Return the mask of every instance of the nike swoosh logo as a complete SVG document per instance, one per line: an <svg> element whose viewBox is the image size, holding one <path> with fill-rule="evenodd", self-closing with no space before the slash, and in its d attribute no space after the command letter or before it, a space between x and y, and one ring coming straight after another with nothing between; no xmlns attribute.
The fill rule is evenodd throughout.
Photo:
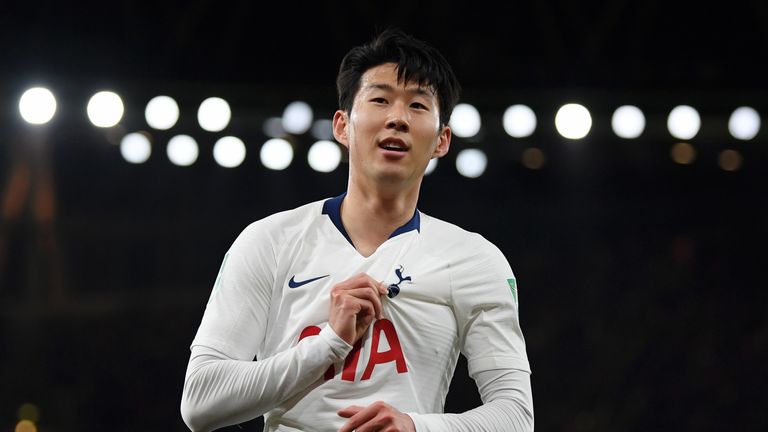
<svg viewBox="0 0 768 432"><path fill-rule="evenodd" d="M295 281L295 275L292 277L288 283L289 288L296 288L315 281L329 276L330 275L326 275L313 278L302 281Z"/></svg>

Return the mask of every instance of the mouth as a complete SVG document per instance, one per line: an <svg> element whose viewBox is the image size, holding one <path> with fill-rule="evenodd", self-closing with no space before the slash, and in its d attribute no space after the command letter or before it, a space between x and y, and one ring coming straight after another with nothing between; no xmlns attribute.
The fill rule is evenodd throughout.
<svg viewBox="0 0 768 432"><path fill-rule="evenodd" d="M385 150L389 151L404 152L408 152L408 147L406 143L402 140L398 138L386 138L379 142L379 147Z"/></svg>

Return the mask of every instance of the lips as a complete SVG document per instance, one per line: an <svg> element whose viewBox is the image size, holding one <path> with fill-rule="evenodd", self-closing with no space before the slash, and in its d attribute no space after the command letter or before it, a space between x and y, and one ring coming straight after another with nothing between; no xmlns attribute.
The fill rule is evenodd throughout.
<svg viewBox="0 0 768 432"><path fill-rule="evenodd" d="M379 147L385 150L391 151L404 152L408 152L408 146L402 139L390 137L384 139L379 142Z"/></svg>

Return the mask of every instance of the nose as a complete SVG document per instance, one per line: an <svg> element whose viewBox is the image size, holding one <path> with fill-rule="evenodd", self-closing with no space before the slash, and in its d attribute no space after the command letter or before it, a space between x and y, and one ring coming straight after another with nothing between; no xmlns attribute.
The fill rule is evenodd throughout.
<svg viewBox="0 0 768 432"><path fill-rule="evenodd" d="M405 108L401 102L393 104L386 121L386 129L393 129L399 132L408 132L409 126L408 114Z"/></svg>

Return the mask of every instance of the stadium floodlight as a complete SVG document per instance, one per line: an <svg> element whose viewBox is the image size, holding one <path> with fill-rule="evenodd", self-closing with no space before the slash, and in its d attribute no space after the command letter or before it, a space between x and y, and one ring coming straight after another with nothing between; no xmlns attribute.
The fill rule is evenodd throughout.
<svg viewBox="0 0 768 432"><path fill-rule="evenodd" d="M126 161L135 164L140 164L147 161L151 154L151 144L147 136L140 132L128 133L121 139L120 146L120 150L121 154Z"/></svg>
<svg viewBox="0 0 768 432"><path fill-rule="evenodd" d="M221 98L215 97L211 97L204 100L199 107L198 112L198 122L202 129L211 132L219 132L227 127L231 119L231 110L227 101Z"/></svg>
<svg viewBox="0 0 768 432"><path fill-rule="evenodd" d="M535 131L537 124L537 119L533 110L529 106L518 104L509 107L505 110L502 121L505 132L512 137L517 138L529 137Z"/></svg>
<svg viewBox="0 0 768 432"><path fill-rule="evenodd" d="M753 139L759 131L761 126L761 121L760 116L754 108L743 106L734 110L729 119L728 127L729 131L734 138L747 141Z"/></svg>
<svg viewBox="0 0 768 432"><path fill-rule="evenodd" d="M582 105L574 103L570 103L562 106L557 112L555 118L555 125L557 130L560 135L567 139L576 140L584 138L590 132L592 125L592 119L589 110Z"/></svg>
<svg viewBox="0 0 768 432"><path fill-rule="evenodd" d="M737 171L741 168L742 162L742 156L738 151L730 149L726 149L721 151L718 157L718 161L720 168L726 171Z"/></svg>
<svg viewBox="0 0 768 432"><path fill-rule="evenodd" d="M169 159L174 165L181 166L190 166L197 160L199 153L199 149L197 143L191 136L185 135L177 135L169 140L167 148L167 155Z"/></svg>
<svg viewBox="0 0 768 432"><path fill-rule="evenodd" d="M324 119L317 119L313 124L311 129L311 133L314 138L320 140L334 140L333 129L333 124L332 120Z"/></svg>
<svg viewBox="0 0 768 432"><path fill-rule="evenodd" d="M283 137L286 133L282 125L282 119L279 117L270 117L265 120L262 126L262 129L265 135L271 138L278 138Z"/></svg>
<svg viewBox="0 0 768 432"><path fill-rule="evenodd" d="M693 107L685 105L680 105L671 110L667 120L667 126L670 133L673 137L682 140L689 140L695 137L700 130L701 120L698 112Z"/></svg>
<svg viewBox="0 0 768 432"><path fill-rule="evenodd" d="M288 167L292 161L293 157L293 148L289 142L283 139L277 138L273 138L264 143L260 151L260 158L263 165L268 168L274 170L282 170Z"/></svg>
<svg viewBox="0 0 768 432"><path fill-rule="evenodd" d="M643 133L646 124L646 120L642 110L635 106L629 105L624 105L616 109L613 114L611 122L614 133L621 138L630 139L638 138Z"/></svg>
<svg viewBox="0 0 768 432"><path fill-rule="evenodd" d="M683 165L687 165L691 164L695 161L696 157L696 151L694 147L690 144L685 142L679 142L672 146L670 151L670 155L673 161L679 164Z"/></svg>
<svg viewBox="0 0 768 432"><path fill-rule="evenodd" d="M466 103L462 103L455 106L449 121L450 126L453 134L462 138L467 138L475 136L479 131L481 127L481 117L478 110L472 105Z"/></svg>
<svg viewBox="0 0 768 432"><path fill-rule="evenodd" d="M328 140L319 140L311 146L307 156L310 167L316 171L321 172L330 172L336 169L340 163L342 154L338 144Z"/></svg>
<svg viewBox="0 0 768 432"><path fill-rule="evenodd" d="M487 158L484 152L478 149L474 149L473 148L461 150L458 154L456 160L456 167L458 172L465 177L476 178L483 174L487 165Z"/></svg>
<svg viewBox="0 0 768 432"><path fill-rule="evenodd" d="M28 123L36 125L41 125L49 122L55 114L57 107L56 99L53 94L49 89L42 87L34 87L25 91L20 98L19 103L19 109L21 117Z"/></svg>
<svg viewBox="0 0 768 432"><path fill-rule="evenodd" d="M296 101L287 105L283 113L282 120L283 129L290 134L299 135L304 133L312 127L313 113L312 108L306 102L300 101Z"/></svg>
<svg viewBox="0 0 768 432"><path fill-rule="evenodd" d="M122 100L118 94L110 91L100 91L93 95L90 99L87 106L87 114L92 124L98 127L105 128L113 127L119 123L123 116L124 112L124 106Z"/></svg>
<svg viewBox="0 0 768 432"><path fill-rule="evenodd" d="M179 107L176 101L172 97L160 95L153 98L147 104L145 111L145 118L148 125L153 128L159 130L168 130L176 124L179 118Z"/></svg>
<svg viewBox="0 0 768 432"><path fill-rule="evenodd" d="M432 158L429 162L425 169L425 175L427 175L431 174L435 170L438 163L438 158Z"/></svg>
<svg viewBox="0 0 768 432"><path fill-rule="evenodd" d="M242 140L233 136L226 136L219 139L215 144L213 150L213 155L216 162L221 166L227 168L233 168L241 165L245 158L246 154L246 147Z"/></svg>
<svg viewBox="0 0 768 432"><path fill-rule="evenodd" d="M542 168L546 162L546 156L542 150L538 148L534 147L530 147L523 151L521 157L521 161L524 166L529 169L533 170L537 170Z"/></svg>

